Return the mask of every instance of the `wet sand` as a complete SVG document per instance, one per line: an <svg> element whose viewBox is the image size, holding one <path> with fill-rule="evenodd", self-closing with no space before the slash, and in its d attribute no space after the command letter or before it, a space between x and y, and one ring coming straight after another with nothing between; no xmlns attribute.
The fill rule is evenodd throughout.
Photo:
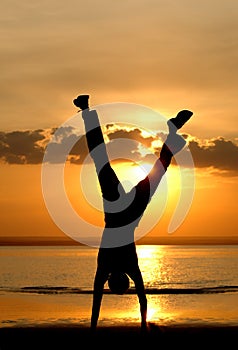
<svg viewBox="0 0 238 350"><path fill-rule="evenodd" d="M219 347L223 344L226 349L232 349L237 342L238 330L238 326L190 326L186 325L172 326L160 326L149 322L147 334L142 334L139 325L121 326L114 326L98 327L96 334L91 334L89 328L85 326L72 326L58 325L46 327L45 326L27 327L5 327L0 330L0 350L17 349L83 349L91 349L95 348L110 349L117 349L121 347L124 349L149 349L148 346L154 346L156 349L177 347L187 348L210 347L212 348Z"/></svg>

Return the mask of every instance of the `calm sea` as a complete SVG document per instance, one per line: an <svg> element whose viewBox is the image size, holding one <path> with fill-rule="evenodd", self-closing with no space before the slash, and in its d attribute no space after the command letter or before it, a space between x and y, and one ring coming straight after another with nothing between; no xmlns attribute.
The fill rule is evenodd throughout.
<svg viewBox="0 0 238 350"><path fill-rule="evenodd" d="M137 250L148 298L148 321L160 324L221 324L233 325L238 323L238 246L180 246L138 245ZM97 249L88 247L58 247L54 246L44 247L9 246L0 248L0 321L1 327L12 326L55 325L59 324L63 325L78 324L88 326L90 322L93 281L96 267ZM129 292L121 296L111 294L106 283L100 314L99 325L108 325L140 322L139 305L132 280Z"/></svg>

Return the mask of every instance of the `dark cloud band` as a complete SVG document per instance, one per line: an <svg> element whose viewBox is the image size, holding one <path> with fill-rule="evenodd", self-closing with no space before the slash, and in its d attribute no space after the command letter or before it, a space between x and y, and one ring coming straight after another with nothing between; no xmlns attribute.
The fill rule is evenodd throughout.
<svg viewBox="0 0 238 350"><path fill-rule="evenodd" d="M55 130L53 128L50 130L45 130L41 129L33 130L5 132L0 132L0 157L3 162L9 164L42 164L46 146ZM206 168L211 167L220 170L225 171L227 175L235 175L238 170L238 145L234 142L221 137L206 140L206 144L195 138L191 138L187 143L193 157L194 163L196 168ZM65 143L70 139L78 140L74 145L69 154L68 162L82 164L87 156L88 152L85 136L78 138L77 130L72 127L66 127L61 130L59 138L55 142L51 143L50 147L54 148L54 159L49 160L53 163L58 163L63 162L61 150ZM147 147L152 147L152 142L163 139L163 133L157 133L157 137L145 137L139 128L132 128L130 129L116 126L115 129L111 126L107 128L107 136L113 148L113 143L117 138L135 140L134 147L132 142L130 145L130 152L137 155L139 161L149 161L149 155L142 155L138 149L138 142ZM125 158L128 158L128 148L126 148ZM155 154L159 153L159 148L155 150ZM123 158L123 149L121 149L121 158Z"/></svg>

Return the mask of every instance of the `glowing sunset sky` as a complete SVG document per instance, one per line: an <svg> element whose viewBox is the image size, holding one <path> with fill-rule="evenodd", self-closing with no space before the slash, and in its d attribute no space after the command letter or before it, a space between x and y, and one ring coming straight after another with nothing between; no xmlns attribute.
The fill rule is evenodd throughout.
<svg viewBox="0 0 238 350"><path fill-rule="evenodd" d="M41 166L45 148L54 130L77 112L71 100L83 92L91 95L91 106L117 102L144 105L168 119L182 109L191 109L195 114L182 131L188 138L188 145L194 160L196 179L194 199L187 217L173 236L238 236L237 221L238 120L237 115L238 68L238 5L234 0L171 1L167 0L89 1L32 0L12 1L2 0L1 5L0 58L1 62L0 97L1 122L0 126L1 176L1 231L0 236L47 236L64 235L54 223L48 213L43 199L41 185ZM106 139L112 144L118 133L133 141L128 149L125 144L121 151L124 158L138 152L138 141L156 153L159 149L155 138L147 138L141 131L140 127L144 126L159 137L161 130L151 117L136 124L136 118L127 121L136 125L131 129L121 128L117 125L112 125L105 130ZM66 166L66 172L69 177L67 190L70 197L77 207L77 185L80 162L85 151L84 145L73 150L71 162ZM176 201L174 192L174 198L155 230L151 234L158 237L168 235L167 229ZM145 160L142 150L138 154L138 162ZM104 123L112 123L111 118L105 118ZM171 166L171 179L176 167Z"/></svg>

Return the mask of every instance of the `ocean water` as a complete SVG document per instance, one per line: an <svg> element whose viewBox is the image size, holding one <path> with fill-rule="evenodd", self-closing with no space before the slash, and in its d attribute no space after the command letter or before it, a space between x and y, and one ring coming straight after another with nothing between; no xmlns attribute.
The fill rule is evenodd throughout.
<svg viewBox="0 0 238 350"><path fill-rule="evenodd" d="M232 245L200 246L138 245L137 249L139 261L146 289L148 301L148 321L163 325L177 325L181 324L194 325L238 325L238 246ZM0 327L13 326L55 325L77 325L89 326L90 322L94 274L96 269L97 249L83 246L60 246L36 246L9 246L0 248ZM111 294L106 283L98 325L121 325L139 323L140 319L139 305L133 282L130 280L130 288L126 294L120 296Z"/></svg>

